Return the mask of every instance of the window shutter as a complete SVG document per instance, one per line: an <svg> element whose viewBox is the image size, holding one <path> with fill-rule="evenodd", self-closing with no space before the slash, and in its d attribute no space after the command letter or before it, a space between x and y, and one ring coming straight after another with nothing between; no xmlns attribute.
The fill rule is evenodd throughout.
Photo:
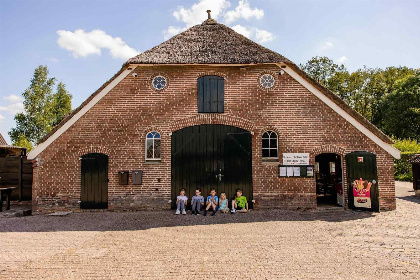
<svg viewBox="0 0 420 280"><path fill-rule="evenodd" d="M198 106L198 113L224 113L224 78L217 76L203 76L198 79L198 84L197 86L198 90L197 94Z"/></svg>

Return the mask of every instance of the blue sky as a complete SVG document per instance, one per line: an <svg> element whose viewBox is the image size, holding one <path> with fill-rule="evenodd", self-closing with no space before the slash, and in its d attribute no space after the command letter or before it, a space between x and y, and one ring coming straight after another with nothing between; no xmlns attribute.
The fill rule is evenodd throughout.
<svg viewBox="0 0 420 280"><path fill-rule="evenodd" d="M128 57L149 49L175 34L206 19L206 10L211 8L213 17L253 40L287 57L296 63L303 63L315 55L324 55L344 64L352 71L365 65L372 67L403 66L420 68L420 30L420 0L379 1L361 0L344 1L330 0L196 0L192 1L165 0L146 1L136 0L64 0L60 1L46 0L31 1L15 0L0 0L0 132L10 144L7 133L14 124L13 115L22 109L21 93L28 87L35 68L40 65L47 65L51 76L65 83L68 89L73 95L73 109L117 72Z"/></svg>

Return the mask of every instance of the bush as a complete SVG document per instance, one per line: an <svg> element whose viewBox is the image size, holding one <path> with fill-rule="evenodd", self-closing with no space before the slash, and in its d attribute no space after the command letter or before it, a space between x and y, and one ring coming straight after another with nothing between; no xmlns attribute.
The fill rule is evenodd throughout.
<svg viewBox="0 0 420 280"><path fill-rule="evenodd" d="M412 174L407 174L395 175L395 180L400 181L405 181L412 182L413 180L413 174L411 173Z"/></svg>
<svg viewBox="0 0 420 280"><path fill-rule="evenodd" d="M405 181L413 181L412 164L408 162L411 157L416 154L420 152L420 144L416 140L406 139L394 139L395 144L393 146L401 151L401 159L398 160L394 159L394 175L396 180Z"/></svg>
<svg viewBox="0 0 420 280"><path fill-rule="evenodd" d="M412 165L409 161L409 160L412 156L416 154L416 152L402 152L401 154L401 158L398 160L394 160L394 172L395 178L396 180L407 181L411 181L412 183L413 178L412 169Z"/></svg>

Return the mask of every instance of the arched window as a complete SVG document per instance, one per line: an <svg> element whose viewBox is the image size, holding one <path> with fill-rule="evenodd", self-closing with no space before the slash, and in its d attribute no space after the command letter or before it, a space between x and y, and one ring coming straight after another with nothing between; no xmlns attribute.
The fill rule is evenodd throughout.
<svg viewBox="0 0 420 280"><path fill-rule="evenodd" d="M224 78L217 76L203 76L198 79L198 86L197 84L198 91L197 95L198 101L198 113L224 113Z"/></svg>
<svg viewBox="0 0 420 280"><path fill-rule="evenodd" d="M149 132L146 137L146 160L160 160L161 156L161 137L159 133L157 132Z"/></svg>
<svg viewBox="0 0 420 280"><path fill-rule="evenodd" d="M262 157L265 158L278 158L278 142L277 135L275 132L271 131L267 131L263 133L262 138Z"/></svg>

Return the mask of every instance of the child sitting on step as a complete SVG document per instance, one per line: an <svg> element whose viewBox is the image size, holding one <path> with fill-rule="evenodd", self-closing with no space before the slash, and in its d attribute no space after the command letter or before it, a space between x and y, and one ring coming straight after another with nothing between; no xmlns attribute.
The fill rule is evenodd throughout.
<svg viewBox="0 0 420 280"><path fill-rule="evenodd" d="M241 189L238 189L236 192L236 196L234 200L232 200L232 209L231 213L237 213L235 212L246 213L248 210L248 203L246 197L241 194L243 194Z"/></svg>
<svg viewBox="0 0 420 280"><path fill-rule="evenodd" d="M211 207L213 210L212 216L214 216L216 214L218 202L218 198L216 194L216 191L213 187L210 192L210 194L207 198L206 203L207 204L206 209L204 212L204 216L208 215L207 214L207 212Z"/></svg>
<svg viewBox="0 0 420 280"><path fill-rule="evenodd" d="M177 209L175 213L177 215L178 215L182 212L183 215L187 214L186 213L186 209L187 201L188 199L186 195L185 197L185 189L181 189L180 191L180 195L178 196L176 201Z"/></svg>

